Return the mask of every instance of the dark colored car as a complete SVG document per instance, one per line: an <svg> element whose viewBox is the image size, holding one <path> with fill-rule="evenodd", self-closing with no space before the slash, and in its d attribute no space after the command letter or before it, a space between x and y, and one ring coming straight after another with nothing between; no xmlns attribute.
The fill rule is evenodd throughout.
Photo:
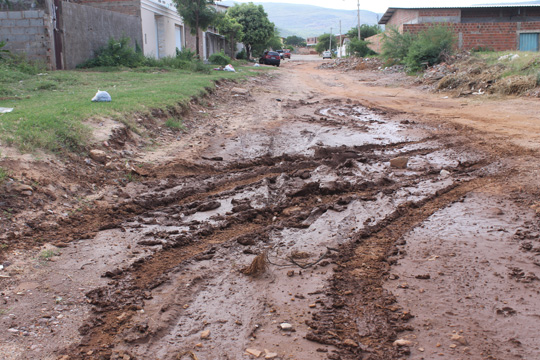
<svg viewBox="0 0 540 360"><path fill-rule="evenodd" d="M274 51L266 51L262 54L264 55L259 59L259 63L262 64L280 66L280 62L281 60L280 55L278 52Z"/></svg>
<svg viewBox="0 0 540 360"><path fill-rule="evenodd" d="M284 49L283 51L282 58L284 59L286 58L291 59L291 54L290 49Z"/></svg>

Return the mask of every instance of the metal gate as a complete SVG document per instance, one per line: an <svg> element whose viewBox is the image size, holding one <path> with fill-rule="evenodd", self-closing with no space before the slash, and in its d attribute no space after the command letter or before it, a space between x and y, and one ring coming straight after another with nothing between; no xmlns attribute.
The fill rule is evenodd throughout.
<svg viewBox="0 0 540 360"><path fill-rule="evenodd" d="M520 43L519 50L522 51L533 51L538 52L539 50L539 33L523 33L521 34L520 35Z"/></svg>

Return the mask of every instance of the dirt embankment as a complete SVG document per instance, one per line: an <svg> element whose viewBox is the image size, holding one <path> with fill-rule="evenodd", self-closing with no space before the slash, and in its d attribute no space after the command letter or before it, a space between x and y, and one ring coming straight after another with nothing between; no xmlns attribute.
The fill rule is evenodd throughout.
<svg viewBox="0 0 540 360"><path fill-rule="evenodd" d="M128 170L106 172L106 164L91 166L93 177L67 178L85 191L64 194L92 204L64 217L55 216L23 231L13 229L0 271L2 291L0 321L7 331L0 334L0 354L7 359L239 359L262 358L310 360L327 359L469 358L534 358L538 356L534 335L538 333L536 289L539 222L534 210L537 205L536 148L518 147L511 135L501 136L499 126L510 126L529 114L523 108L509 120L502 104L466 104L421 92L411 87L394 88L398 73L383 77L369 70L352 75L314 69L315 65L288 62L269 79L254 79L241 90L225 85L189 116L189 133L166 133L156 139L161 146L149 152L137 151L137 139L127 136L118 151L132 151ZM10 195L9 201L27 201L40 206L41 187L33 186L30 194ZM538 135L524 132L518 141L526 145ZM288 85L279 89L267 86L269 81ZM484 118L498 112L496 120ZM107 157L116 152L105 148Z"/></svg>

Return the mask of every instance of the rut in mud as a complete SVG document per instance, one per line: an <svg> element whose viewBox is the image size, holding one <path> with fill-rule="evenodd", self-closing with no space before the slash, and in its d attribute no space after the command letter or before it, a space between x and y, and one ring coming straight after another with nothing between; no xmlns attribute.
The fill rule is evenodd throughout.
<svg viewBox="0 0 540 360"><path fill-rule="evenodd" d="M101 227L102 235L126 245L136 260L103 273L109 283L86 293L95 310L88 322L80 328L82 339L79 345L70 348L69 355L84 358L115 358L128 355L132 358L176 359L191 356L191 352L202 358L242 359L246 348L270 349L284 358L293 355L296 359L357 358L362 353L374 358L395 358L398 354L391 344L400 328L406 329L407 316L387 310L396 300L381 288L395 248L393 236L367 246L364 239L393 223L415 216L428 203L435 203L433 211L460 196L462 187L469 189L476 176L484 175L485 157L470 152L458 144L449 145L409 121L396 122L360 105L332 102L316 105L314 115L298 118L272 130L242 133L220 144L197 173L184 176L173 174L148 186L148 192L119 207L115 214L126 214L130 208L135 214ZM373 269L354 281L345 280L346 258L353 255L355 247L369 247ZM241 273L259 254L265 254L264 273L256 278ZM408 157L408 169L390 168L389 160L396 157ZM342 317L363 323L367 330L359 336ZM294 332L278 329L280 323L292 323ZM369 306L351 318L349 314L365 304ZM209 330L209 339L201 343L200 334ZM289 102L285 106L297 108L304 104ZM228 161L227 156L238 159L243 161Z"/></svg>
<svg viewBox="0 0 540 360"><path fill-rule="evenodd" d="M517 153L505 143L491 143L467 128L366 106L350 99L329 97L298 86L285 94L275 94L253 87L250 94L235 99L235 110L218 108L207 116L218 119L206 135L211 144L188 162L184 153L169 161L145 168L139 182L116 191L116 204L88 209L60 220L57 227L35 226L19 241L45 239L61 248L49 259L13 260L2 290L2 324L10 331L0 335L0 354L9 359L243 359L263 358L307 360L432 358L475 359L514 357L535 358L536 308L535 272L539 223L530 207L533 198L516 185L506 188L514 168L507 159ZM324 75L324 83L333 84L333 76ZM263 112L269 119L259 120Z"/></svg>

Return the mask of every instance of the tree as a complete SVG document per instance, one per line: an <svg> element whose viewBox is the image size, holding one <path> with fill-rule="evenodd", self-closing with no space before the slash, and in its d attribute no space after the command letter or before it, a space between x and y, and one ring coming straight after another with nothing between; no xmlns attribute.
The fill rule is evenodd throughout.
<svg viewBox="0 0 540 360"><path fill-rule="evenodd" d="M358 38L353 38L350 42L347 47L347 54L350 56L366 57L365 56L376 54L368 47L369 42L368 42L364 40L358 40Z"/></svg>
<svg viewBox="0 0 540 360"><path fill-rule="evenodd" d="M265 46L274 34L274 23L270 22L266 13L262 5L255 5L252 3L244 3L242 4L238 4L228 9L228 15L233 18L242 25L244 34L242 38L242 41L246 49L247 58L250 60L253 46Z"/></svg>
<svg viewBox="0 0 540 360"><path fill-rule="evenodd" d="M382 32L379 26L377 25L372 25L362 24L360 28L361 36L361 40L365 40L365 39L378 34ZM346 35L351 39L358 38L358 28L359 27L355 26L348 31Z"/></svg>
<svg viewBox="0 0 540 360"><path fill-rule="evenodd" d="M230 14L219 15L219 20L217 24L218 31L227 38L230 44L231 56L233 59L235 56L235 52L236 42L240 40L243 36L243 26L239 23L233 18L228 15Z"/></svg>
<svg viewBox="0 0 540 360"><path fill-rule="evenodd" d="M336 48L338 44L337 44L335 36L327 33L324 34L318 37L317 43L315 47L315 50L320 54L325 51L328 50L332 50ZM332 45L332 49L330 49L330 38Z"/></svg>
<svg viewBox="0 0 540 360"><path fill-rule="evenodd" d="M274 50L277 50L282 48L283 46L282 40L278 31L276 30L275 29L273 36L268 40L266 44L266 48L270 48Z"/></svg>
<svg viewBox="0 0 540 360"><path fill-rule="evenodd" d="M216 19L216 12L214 8L209 5L214 5L214 0L174 0L176 4L177 10L180 15L183 19L185 24L189 25L191 34L196 36L196 54L199 58L200 51L199 50L199 29L205 31L208 27Z"/></svg>
<svg viewBox="0 0 540 360"><path fill-rule="evenodd" d="M304 38L294 35L292 36L288 36L284 41L285 44L288 45L299 47L306 46L306 41Z"/></svg>

